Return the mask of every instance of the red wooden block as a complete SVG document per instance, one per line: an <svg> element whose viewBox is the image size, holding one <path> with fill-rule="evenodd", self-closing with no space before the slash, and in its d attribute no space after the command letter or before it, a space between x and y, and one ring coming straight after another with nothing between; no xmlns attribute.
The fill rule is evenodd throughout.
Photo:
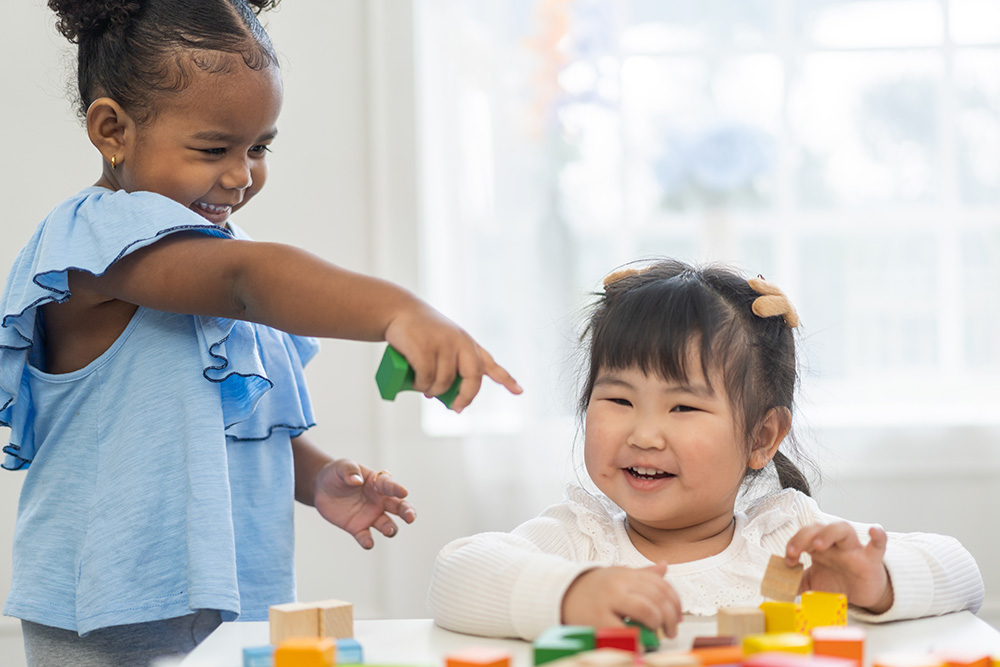
<svg viewBox="0 0 1000 667"><path fill-rule="evenodd" d="M623 627L612 627L600 628L595 631L595 648L615 648L628 651L637 654L641 653L640 634L640 628L633 626L627 626Z"/></svg>

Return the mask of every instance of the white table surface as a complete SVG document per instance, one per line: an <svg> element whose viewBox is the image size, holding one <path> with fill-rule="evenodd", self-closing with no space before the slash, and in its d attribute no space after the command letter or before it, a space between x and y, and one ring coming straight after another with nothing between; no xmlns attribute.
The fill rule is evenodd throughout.
<svg viewBox="0 0 1000 667"><path fill-rule="evenodd" d="M355 636L363 647L365 663L441 667L447 654L474 646L501 647L512 655L512 667L529 667L533 665L531 643L522 641L492 639L450 632L436 626L428 619L403 619L399 620L355 620ZM1000 655L1000 632L969 612L961 612L943 616L876 625L860 624L867 630L866 661L870 666L872 658L889 652L924 653L934 650L974 651ZM242 648L269 644L268 622L235 622L223 624L179 664L183 667L242 667ZM679 636L673 640L663 640L661 649L689 649L694 637L716 635L715 617L689 617L679 626Z"/></svg>

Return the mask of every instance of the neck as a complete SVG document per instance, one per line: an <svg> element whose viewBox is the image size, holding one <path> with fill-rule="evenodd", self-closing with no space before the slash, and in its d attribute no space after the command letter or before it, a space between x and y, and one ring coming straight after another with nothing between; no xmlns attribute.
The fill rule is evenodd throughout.
<svg viewBox="0 0 1000 667"><path fill-rule="evenodd" d="M673 564L695 561L715 555L725 550L732 541L735 531L735 516L731 514L727 516L721 516L703 523L679 529L662 529L635 521L630 517L626 519L626 528L631 541L638 551L651 561Z"/></svg>

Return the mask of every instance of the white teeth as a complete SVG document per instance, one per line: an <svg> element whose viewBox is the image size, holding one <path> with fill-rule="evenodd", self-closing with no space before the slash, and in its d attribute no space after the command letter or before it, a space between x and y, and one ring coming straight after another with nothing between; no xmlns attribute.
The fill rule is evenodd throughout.
<svg viewBox="0 0 1000 667"><path fill-rule="evenodd" d="M664 471L657 469L641 467L632 467L629 469L639 475L648 476L654 476L659 475L666 474Z"/></svg>
<svg viewBox="0 0 1000 667"><path fill-rule="evenodd" d="M195 202L198 207L211 213L223 213L228 211L231 207L227 205L216 205L203 202Z"/></svg>

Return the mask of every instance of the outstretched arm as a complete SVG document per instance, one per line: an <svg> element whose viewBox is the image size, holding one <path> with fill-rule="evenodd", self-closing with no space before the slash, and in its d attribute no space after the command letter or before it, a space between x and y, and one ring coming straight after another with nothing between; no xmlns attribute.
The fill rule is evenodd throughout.
<svg viewBox="0 0 1000 667"><path fill-rule="evenodd" d="M102 277L73 271L70 288L89 295L118 300L163 311L249 320L295 334L369 341L386 340L405 356L415 370L414 388L430 396L445 393L458 373L463 379L461 390L452 407L458 412L468 405L478 391L484 374L516 394L522 390L509 374L463 330L406 289L383 280L342 269L306 251L283 244L214 238L195 233L175 233L114 263Z"/></svg>

